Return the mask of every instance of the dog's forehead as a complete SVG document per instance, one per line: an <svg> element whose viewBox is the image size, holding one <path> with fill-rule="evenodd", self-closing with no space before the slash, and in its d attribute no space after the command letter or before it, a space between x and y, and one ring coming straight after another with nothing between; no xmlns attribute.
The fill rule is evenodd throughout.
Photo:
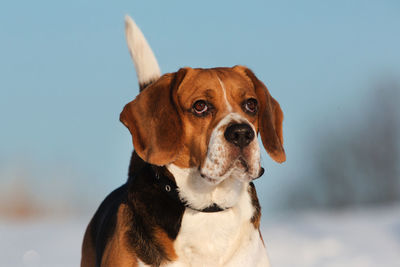
<svg viewBox="0 0 400 267"><path fill-rule="evenodd" d="M206 96L210 98L217 98L222 97L224 93L230 95L233 93L244 91L249 91L249 88L253 88L251 81L244 75L236 71L232 68L214 68L210 69L190 69L179 87L178 94L183 101L187 100L191 98L195 98L198 96Z"/></svg>
<svg viewBox="0 0 400 267"><path fill-rule="evenodd" d="M221 81L226 89L237 89L235 88L248 89L253 88L251 80L245 75L244 74L239 72L232 68L215 68L217 69L213 69L218 77L219 81Z"/></svg>

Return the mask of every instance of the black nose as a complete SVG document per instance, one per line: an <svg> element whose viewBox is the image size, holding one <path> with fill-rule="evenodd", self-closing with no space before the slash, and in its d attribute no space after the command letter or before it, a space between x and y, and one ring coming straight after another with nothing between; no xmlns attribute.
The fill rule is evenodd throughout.
<svg viewBox="0 0 400 267"><path fill-rule="evenodd" d="M253 140L255 135L254 132L251 127L247 124L232 124L226 129L224 134L225 138L228 142L232 143L236 146L242 148L246 146Z"/></svg>

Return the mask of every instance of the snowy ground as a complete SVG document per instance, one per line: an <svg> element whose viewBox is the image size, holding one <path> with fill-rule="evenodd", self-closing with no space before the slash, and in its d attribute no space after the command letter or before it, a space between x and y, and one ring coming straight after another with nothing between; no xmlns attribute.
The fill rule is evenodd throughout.
<svg viewBox="0 0 400 267"><path fill-rule="evenodd" d="M272 266L283 267L287 266L294 267L306 266L365 267L373 266L396 267L400 266L400 207L398 207L352 211L337 213L313 213L298 215L292 215L269 220L264 217L263 235L266 242ZM0 267L50 267L79 266L80 258L80 248L84 229L89 218L71 220L50 220L25 223L19 223L7 221L0 221Z"/></svg>
<svg viewBox="0 0 400 267"><path fill-rule="evenodd" d="M337 213L315 213L298 216L291 216L264 224L263 232L272 266L285 267L354 267L400 267L400 207L398 207L352 211Z"/></svg>

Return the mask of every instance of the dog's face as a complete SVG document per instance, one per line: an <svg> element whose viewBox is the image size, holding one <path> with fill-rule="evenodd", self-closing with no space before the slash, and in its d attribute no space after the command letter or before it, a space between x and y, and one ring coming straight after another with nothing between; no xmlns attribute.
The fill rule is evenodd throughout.
<svg viewBox="0 0 400 267"><path fill-rule="evenodd" d="M185 68L175 73L167 74L163 76L149 86L133 101L127 104L121 114L120 120L129 128L132 135L135 150L142 159L152 164L159 165L164 165L172 163L182 168L197 168L204 179L211 183L217 184L228 177L234 177L245 182L260 176L260 149L256 138L259 132L265 148L274 161L285 162L285 153L283 148L282 127L283 115L278 103L270 95L264 84L247 68L240 66L229 68L197 69Z"/></svg>

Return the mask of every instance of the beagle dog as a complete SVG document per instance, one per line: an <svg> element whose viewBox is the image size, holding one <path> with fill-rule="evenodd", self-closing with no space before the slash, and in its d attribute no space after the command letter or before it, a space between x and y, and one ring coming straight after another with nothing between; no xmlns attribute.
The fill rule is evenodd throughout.
<svg viewBox="0 0 400 267"><path fill-rule="evenodd" d="M283 114L278 103L270 94L266 87L249 68L240 66L205 69L187 67L161 76L157 61L141 32L130 17L126 17L125 23L128 46L136 68L141 92L136 98L125 106L119 119L129 130L132 136L134 150L130 163L127 182L105 198L88 225L83 241L81 267L113 267L156 266L180 267L187 266L229 266L233 267L254 266L270 266L260 230L260 207L253 181L264 173L260 163L260 147L256 137L259 133L264 147L273 160L282 164L286 158L283 146L282 124Z"/></svg>

